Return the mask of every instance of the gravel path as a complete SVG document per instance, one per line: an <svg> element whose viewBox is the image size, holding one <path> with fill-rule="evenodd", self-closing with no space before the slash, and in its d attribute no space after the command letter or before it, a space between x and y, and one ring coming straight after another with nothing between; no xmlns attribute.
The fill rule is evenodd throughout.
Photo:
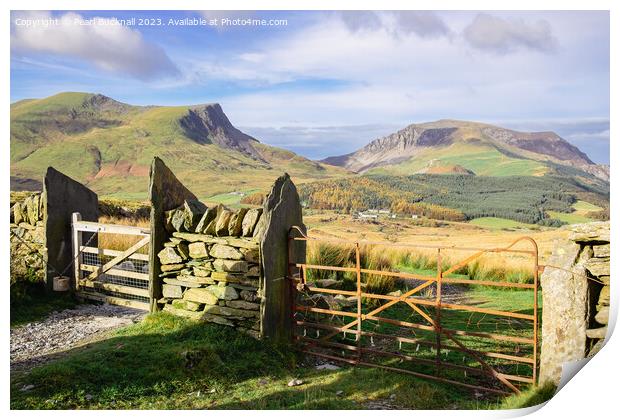
<svg viewBox="0 0 620 420"><path fill-rule="evenodd" d="M54 353L71 348L104 332L138 322L145 316L146 312L130 308L105 304L101 305L86 304L80 305L75 308L51 313L46 319L14 328L10 332L10 355L11 371L29 369L55 357Z"/></svg>

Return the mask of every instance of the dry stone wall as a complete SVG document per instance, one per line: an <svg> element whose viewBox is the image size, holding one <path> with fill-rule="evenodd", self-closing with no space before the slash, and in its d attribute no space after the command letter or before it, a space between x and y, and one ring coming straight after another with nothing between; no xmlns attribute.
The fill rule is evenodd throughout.
<svg viewBox="0 0 620 420"><path fill-rule="evenodd" d="M289 175L285 174L276 179L262 208L244 208L233 210L221 204L209 207L202 203L177 178L161 159L155 157L152 164L149 192L151 207L151 242L149 257L151 311L161 310L203 321L223 324L261 338L276 341L289 341L291 332L292 285L288 278L289 255L302 264L305 260L305 244L299 240L297 244L288 241L288 235L293 225L304 231L301 206L297 190Z"/></svg>
<svg viewBox="0 0 620 420"><path fill-rule="evenodd" d="M262 293L260 289L260 253L258 240L255 236L256 227L262 215L262 209L244 209L232 210L220 205L209 208L197 200L185 200L181 207L164 212L164 226L169 237L163 248L157 255L161 269L162 296L157 303L163 305L163 310L174 314L233 327L258 337L260 330L260 307Z"/></svg>
<svg viewBox="0 0 620 420"><path fill-rule="evenodd" d="M46 247L44 218L45 210L45 200L41 193L34 193L22 199L17 199L11 207L10 218L10 227L11 283L27 276L40 281L44 281L46 272L47 251Z"/></svg>
<svg viewBox="0 0 620 420"><path fill-rule="evenodd" d="M596 222L571 226L572 231L567 241L557 245L541 278L541 285L543 294L542 340L540 367L540 383L549 382L559 383L563 363L580 360L593 355L603 346L608 324L610 297L610 222Z"/></svg>
<svg viewBox="0 0 620 420"><path fill-rule="evenodd" d="M44 191L40 193L25 194L18 192L12 193L11 198L12 205L10 215L11 243L11 277L13 281L25 275L35 275L36 279L46 283L47 288L51 290L54 276L73 274L71 269L73 261L72 251L71 214L78 211L84 221L98 221L98 198L96 194L83 185L49 166L43 181Z"/></svg>

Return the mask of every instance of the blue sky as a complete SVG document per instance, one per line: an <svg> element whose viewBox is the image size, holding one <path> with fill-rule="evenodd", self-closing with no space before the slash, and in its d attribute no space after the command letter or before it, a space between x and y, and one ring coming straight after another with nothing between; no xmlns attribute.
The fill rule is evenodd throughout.
<svg viewBox="0 0 620 420"><path fill-rule="evenodd" d="M11 101L47 96L64 91L98 92L135 105L186 105L219 101L234 125L268 144L283 147L314 159L351 152L372 140L407 125L444 118L481 121L521 130L542 131L553 130L580 148L598 163L609 163L609 16L607 12L338 12L334 11L282 12L200 12L182 11L164 12L59 11L53 12L13 12L11 30ZM125 19L162 19L163 26L77 25L78 21L95 17ZM247 19L286 20L286 25L221 26L222 19ZM167 23L186 18L217 19L218 26L175 26ZM40 24L50 17L59 18L59 25L47 26ZM38 22L38 26L24 26L24 22Z"/></svg>

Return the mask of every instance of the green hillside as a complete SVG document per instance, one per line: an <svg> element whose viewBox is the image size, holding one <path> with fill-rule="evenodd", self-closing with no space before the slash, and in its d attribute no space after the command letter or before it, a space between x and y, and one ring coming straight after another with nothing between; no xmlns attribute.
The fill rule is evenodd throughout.
<svg viewBox="0 0 620 420"><path fill-rule="evenodd" d="M349 174L346 170L314 162L290 152L264 145L252 139L251 143L256 155L241 152L233 147L223 147L215 140L234 136L219 126L213 128L213 133L197 141L180 122L188 115L191 107L143 107L127 105L103 96L85 93L62 93L42 99L20 101L11 105L11 172L12 186L35 184L41 179L48 166L52 166L85 184L101 195L132 199L145 199L148 186L149 166L155 155L162 158L188 187L201 197L237 191L250 191L268 188L277 177L286 171L299 183Z"/></svg>
<svg viewBox="0 0 620 420"><path fill-rule="evenodd" d="M424 150L414 158L400 163L378 167L366 172L370 174L393 175L410 175L421 171L431 162L437 165L458 165L472 171L477 175L490 176L518 176L543 175L550 170L545 164L535 160L513 157L499 150L491 144L478 141L468 142L463 141L447 147L433 147Z"/></svg>

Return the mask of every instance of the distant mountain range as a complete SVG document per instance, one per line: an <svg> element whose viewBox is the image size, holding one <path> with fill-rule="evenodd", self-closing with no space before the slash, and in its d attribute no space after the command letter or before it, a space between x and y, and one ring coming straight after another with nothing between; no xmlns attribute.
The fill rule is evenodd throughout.
<svg viewBox="0 0 620 420"><path fill-rule="evenodd" d="M292 152L263 144L234 127L218 103L190 106L135 106L119 102L99 94L66 92L42 99L29 99L11 104L11 189L40 189L40 180L48 166L52 166L87 185L100 194L129 198L145 199L148 186L149 166L154 155L160 156L195 193L202 197L234 191L266 190L282 172L288 171L296 181L309 181L348 175L349 171L307 159Z"/></svg>
<svg viewBox="0 0 620 420"><path fill-rule="evenodd" d="M390 135L375 140L353 153L326 158L321 162L342 167L358 173L376 173L402 175L417 173L462 173L468 171L480 175L502 176L509 175L538 175L562 173L562 170L578 171L595 176L605 181L609 180L609 167L594 164L585 153L553 132L520 132L482 123L451 120L440 121L411 125Z"/></svg>
<svg viewBox="0 0 620 420"><path fill-rule="evenodd" d="M99 94L65 92L47 98L22 100L11 104L11 190L40 189L40 181L48 166L52 166L87 185L99 194L132 199L146 199L150 163L154 155L160 156L191 189L202 198L222 193L266 191L277 176L286 171L299 183L352 176L356 173L387 175L409 175L418 173L502 176L515 175L554 175L569 176L587 182L608 182L610 168L595 164L580 150L552 132L524 133L480 123L449 120L411 125L395 133L373 141L366 146L350 154L328 158L318 162L307 159L292 152L267 145L235 128L218 103L189 106L132 106Z"/></svg>

